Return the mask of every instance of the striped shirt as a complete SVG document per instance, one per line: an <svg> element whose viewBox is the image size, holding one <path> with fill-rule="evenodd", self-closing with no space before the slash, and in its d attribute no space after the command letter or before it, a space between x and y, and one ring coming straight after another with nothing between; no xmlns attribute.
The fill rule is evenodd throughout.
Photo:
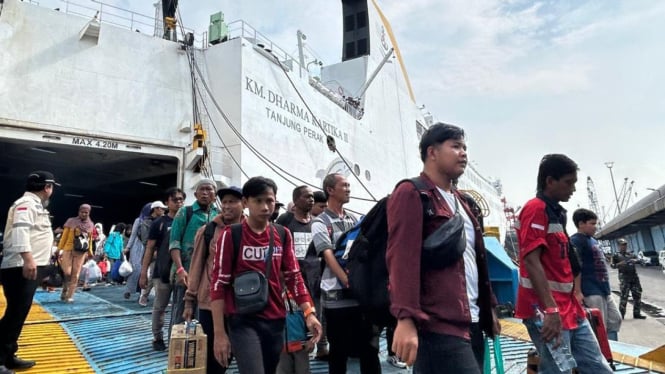
<svg viewBox="0 0 665 374"><path fill-rule="evenodd" d="M325 209L325 211L314 219L312 223L312 240L318 256L322 256L323 251L330 249L334 251L337 240L345 231L355 226L357 219L353 216L347 213L340 217L335 213L329 209ZM325 293L332 294L336 291L340 291L344 288L341 283L331 270L326 264L321 279L321 291L324 296L322 304L324 308L341 308L359 305L356 300L345 298L337 300L326 300Z"/></svg>

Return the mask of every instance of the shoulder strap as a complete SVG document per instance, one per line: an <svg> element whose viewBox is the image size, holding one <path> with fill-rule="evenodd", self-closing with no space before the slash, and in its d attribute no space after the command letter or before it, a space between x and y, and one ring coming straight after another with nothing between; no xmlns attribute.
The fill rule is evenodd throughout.
<svg viewBox="0 0 665 374"><path fill-rule="evenodd" d="M239 254L242 236L242 223L238 223L231 225L231 230L233 246L233 263L232 268L234 269L237 262L237 258Z"/></svg>
<svg viewBox="0 0 665 374"><path fill-rule="evenodd" d="M274 241L273 224L269 224L268 226L269 234L269 246L268 253L266 257L266 269L265 276L269 281L270 277L272 268L272 259L274 251Z"/></svg>
<svg viewBox="0 0 665 374"><path fill-rule="evenodd" d="M190 204L190 206L186 206L186 210L185 223L185 229L186 229L193 215L193 208Z"/></svg>
<svg viewBox="0 0 665 374"><path fill-rule="evenodd" d="M273 224L277 231L280 239L282 246L284 246L286 238L286 231L284 226L279 224Z"/></svg>
<svg viewBox="0 0 665 374"><path fill-rule="evenodd" d="M434 215L434 212L429 194L427 193L430 189L424 182L421 177L413 177L415 178L405 179L399 182L396 187L402 183L407 182L412 183L418 191L420 196L423 209L423 216L425 220Z"/></svg>
<svg viewBox="0 0 665 374"><path fill-rule="evenodd" d="M209 251L209 249L217 224L214 220L206 224L203 235L204 235L205 249L207 254Z"/></svg>

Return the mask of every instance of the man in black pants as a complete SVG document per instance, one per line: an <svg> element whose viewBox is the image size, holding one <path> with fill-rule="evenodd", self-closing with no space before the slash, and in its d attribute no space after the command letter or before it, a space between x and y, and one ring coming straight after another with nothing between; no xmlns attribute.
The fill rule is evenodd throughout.
<svg viewBox="0 0 665 374"><path fill-rule="evenodd" d="M6 301L5 315L0 320L0 374L12 374L14 369L25 369L35 365L35 361L22 360L15 355L18 350L18 339L30 310L35 292L41 278L38 274L42 273L49 261L53 237L49 213L46 207L55 185L60 185L55 182L53 174L45 171L35 171L28 176L25 194L14 203L9 210L4 236L4 256L0 269L4 281L2 285Z"/></svg>

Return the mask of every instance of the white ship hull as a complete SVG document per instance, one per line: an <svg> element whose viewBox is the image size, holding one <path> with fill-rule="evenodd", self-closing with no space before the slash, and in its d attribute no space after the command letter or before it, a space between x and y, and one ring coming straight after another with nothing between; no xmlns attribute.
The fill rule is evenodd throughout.
<svg viewBox="0 0 665 374"><path fill-rule="evenodd" d="M418 174L422 167L418 152L419 131L428 125L414 99L398 49L388 25L373 1L367 8L370 36L369 54L321 68L321 77L315 81L293 57L275 52L276 46L247 32L245 23L229 40L209 48L192 50L197 69L190 69L188 56L179 44L103 23L98 25L98 33L91 32L91 18L65 14L14 0L6 0L0 18L0 159L5 166L0 172L13 188L6 200L21 192L24 176L32 169L50 169L62 180L63 188L55 195L52 210L58 223L73 213L77 203L91 202L100 208L92 216L109 224L134 217L143 203L161 197L159 192L172 185L182 186L192 199L191 188L202 176L211 176L222 184L241 185L248 176L263 175L274 178L280 187L278 198L289 202L292 186L306 184L320 187L323 176L334 171L348 175L354 198L348 207L363 213L375 200L389 193L398 180ZM499 192L471 167L460 182L461 188L475 190L485 198L491 211L485 225L504 227ZM192 147L195 110L193 102L192 75L196 83L197 109L207 135L206 152ZM359 102L364 113L345 105L341 95L355 96L393 48L396 54L383 65ZM329 151L326 136L333 137L338 153ZM234 133L231 125L243 136L244 142Z"/></svg>

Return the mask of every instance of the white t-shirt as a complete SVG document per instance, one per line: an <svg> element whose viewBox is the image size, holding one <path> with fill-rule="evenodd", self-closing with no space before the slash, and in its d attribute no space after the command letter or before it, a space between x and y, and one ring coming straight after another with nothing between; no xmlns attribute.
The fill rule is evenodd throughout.
<svg viewBox="0 0 665 374"><path fill-rule="evenodd" d="M475 323L479 321L479 314L480 310L477 304L478 296L478 270L476 261L475 242L475 230L472 221L458 200L457 204L459 211L463 218L465 223L466 248L463 256L464 260L466 287L471 317L471 321ZM456 197L451 193L449 193L442 189L437 187L452 212L456 212Z"/></svg>

